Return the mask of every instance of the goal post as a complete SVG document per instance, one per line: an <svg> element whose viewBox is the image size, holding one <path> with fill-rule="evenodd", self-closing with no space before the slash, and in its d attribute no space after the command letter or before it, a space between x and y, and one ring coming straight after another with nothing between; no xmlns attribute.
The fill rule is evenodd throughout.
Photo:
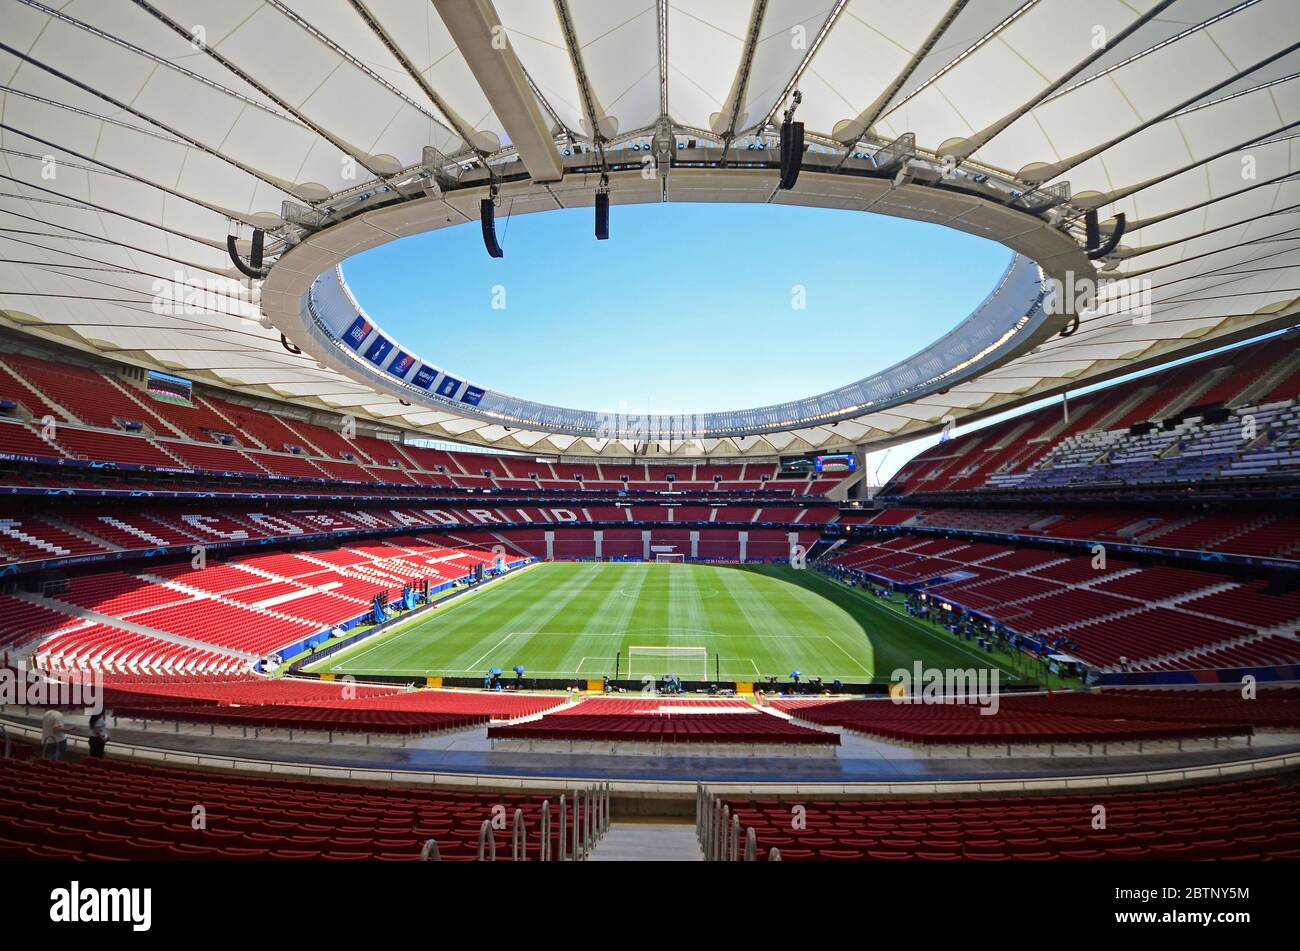
<svg viewBox="0 0 1300 951"><path fill-rule="evenodd" d="M709 680L709 656L707 647L683 646L629 646L627 650L628 666L628 678L635 678L647 675L657 677L667 673L676 674L684 680L703 681Z"/></svg>
<svg viewBox="0 0 1300 951"><path fill-rule="evenodd" d="M685 563L686 555L679 553L661 553L655 553L655 563Z"/></svg>

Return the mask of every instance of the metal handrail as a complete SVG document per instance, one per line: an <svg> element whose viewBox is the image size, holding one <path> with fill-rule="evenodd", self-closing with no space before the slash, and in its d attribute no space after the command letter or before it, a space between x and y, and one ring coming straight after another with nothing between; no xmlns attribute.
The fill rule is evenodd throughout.
<svg viewBox="0 0 1300 951"><path fill-rule="evenodd" d="M735 862L739 860L740 820L739 815L733 813L732 818L729 839L728 861Z"/></svg>
<svg viewBox="0 0 1300 951"><path fill-rule="evenodd" d="M575 790L573 798L573 818L571 850L571 861L575 862L580 860L580 806L581 790Z"/></svg>
<svg viewBox="0 0 1300 951"><path fill-rule="evenodd" d="M782 861L779 849L775 846L771 848L768 857L768 861Z"/></svg>
<svg viewBox="0 0 1300 951"><path fill-rule="evenodd" d="M710 860L710 853L712 830L712 814L714 807L714 797L706 791L703 795L701 806L702 810L701 823L702 830L701 835L701 847L706 861Z"/></svg>
<svg viewBox="0 0 1300 951"><path fill-rule="evenodd" d="M709 857L709 861L717 861L719 852L718 844L722 813L724 806L721 798L715 796L713 800L713 807L710 812Z"/></svg>
<svg viewBox="0 0 1300 951"><path fill-rule="evenodd" d="M517 808L514 814L512 825L512 860L517 862L522 861L527 861L526 846L526 825L522 808Z"/></svg>
<svg viewBox="0 0 1300 951"><path fill-rule="evenodd" d="M496 842L491 820L485 819L481 824L478 838L477 861L496 861ZM485 860L485 846L490 847L490 852Z"/></svg>
<svg viewBox="0 0 1300 951"><path fill-rule="evenodd" d="M723 829L727 828L727 817L731 808L728 804L723 802L722 796L714 796L714 811L712 815L714 819L714 828L708 836L708 841L714 853L713 861L722 861L723 853Z"/></svg>
<svg viewBox="0 0 1300 951"><path fill-rule="evenodd" d="M439 848L435 839L429 838L423 845L420 851L419 858L420 861L441 861Z"/></svg>
<svg viewBox="0 0 1300 951"><path fill-rule="evenodd" d="M558 826L559 851L558 860L562 862L566 861L567 853L567 812L566 797L563 793L559 799L559 828Z"/></svg>
<svg viewBox="0 0 1300 951"><path fill-rule="evenodd" d="M711 794L706 794L704 822L704 835L702 843L702 847L706 861L712 861L712 846L715 823L715 810L719 808L716 798Z"/></svg>
<svg viewBox="0 0 1300 951"><path fill-rule="evenodd" d="M749 862L756 861L757 851L757 841L756 832L752 826L747 828L745 839L744 861Z"/></svg>
<svg viewBox="0 0 1300 951"><path fill-rule="evenodd" d="M550 861L551 806L549 800L545 800L542 805L540 824L540 841L539 861L545 862Z"/></svg>
<svg viewBox="0 0 1300 951"><path fill-rule="evenodd" d="M590 854L592 843L592 823L594 807L593 799L594 787L588 786L585 790L583 804L583 834L582 838L584 859Z"/></svg>
<svg viewBox="0 0 1300 951"><path fill-rule="evenodd" d="M0 723L0 736L3 740L3 748L2 752L4 760L12 757L12 742L8 732L4 725Z"/></svg>
<svg viewBox="0 0 1300 951"><path fill-rule="evenodd" d="M717 846L714 860L725 862L728 858L728 839L731 822L730 808L729 803L724 803L722 807L721 820L716 838Z"/></svg>

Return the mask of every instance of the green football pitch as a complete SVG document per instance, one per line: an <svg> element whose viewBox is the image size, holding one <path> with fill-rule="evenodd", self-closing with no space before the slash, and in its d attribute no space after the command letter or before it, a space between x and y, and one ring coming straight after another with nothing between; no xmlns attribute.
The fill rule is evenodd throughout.
<svg viewBox="0 0 1300 951"><path fill-rule="evenodd" d="M515 665L524 665L528 676L596 679L615 673L616 654L620 659L618 674L624 678L675 673L686 679L759 680L771 675L784 679L793 671L830 682L888 681L893 670L916 663L939 668L1001 667L1010 683L1017 679L1006 661L986 654L935 626L810 571L783 566L734 566L650 563L541 563L487 585L307 668L318 673L477 677L497 666L509 675ZM636 656L629 671L629 647L704 647L708 669L698 651L676 659Z"/></svg>

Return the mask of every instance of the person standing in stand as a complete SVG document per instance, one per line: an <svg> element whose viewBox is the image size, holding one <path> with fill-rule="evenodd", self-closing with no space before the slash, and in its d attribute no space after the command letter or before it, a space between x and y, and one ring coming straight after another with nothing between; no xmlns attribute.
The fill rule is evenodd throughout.
<svg viewBox="0 0 1300 951"><path fill-rule="evenodd" d="M91 736L89 740L90 754L95 757L100 758L104 757L109 736L106 715L103 711L91 716L90 721Z"/></svg>
<svg viewBox="0 0 1300 951"><path fill-rule="evenodd" d="M42 732L42 755L46 758L54 760L61 760L66 750L67 743L63 715L60 710L50 709L42 718L41 724Z"/></svg>

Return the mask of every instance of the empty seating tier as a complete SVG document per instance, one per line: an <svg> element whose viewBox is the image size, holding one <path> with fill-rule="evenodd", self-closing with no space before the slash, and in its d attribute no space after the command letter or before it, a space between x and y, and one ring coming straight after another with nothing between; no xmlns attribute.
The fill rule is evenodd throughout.
<svg viewBox="0 0 1300 951"><path fill-rule="evenodd" d="M1219 785L1129 792L1091 792L1086 794L909 800L726 800L731 814L739 818L741 831L754 828L761 858L778 848L781 860L975 860L1187 860L1300 858L1300 786L1265 779ZM798 829L791 828L791 808L800 804L806 820ZM1105 807L1105 829L1098 829L1093 822L1098 804Z"/></svg>
<svg viewBox="0 0 1300 951"><path fill-rule="evenodd" d="M0 760L0 860L365 860L416 861L424 841L433 837L444 860L473 860L482 821L493 818L492 807L522 810L529 830L529 859L539 858L542 797L516 794L412 790L256 776L204 773L102 760L63 763L36 760ZM192 806L202 802L207 819L203 829L193 829ZM552 822L552 855L558 855L559 822ZM497 859L509 859L511 850L498 839ZM551 796L554 811L559 797Z"/></svg>
<svg viewBox="0 0 1300 951"><path fill-rule="evenodd" d="M835 734L801 727L781 719L760 713L654 716L583 715L576 713L563 717L544 717L540 720L516 725L489 728L488 736L495 739L522 740L590 741L618 743L674 743L743 744L838 745L840 739Z"/></svg>
<svg viewBox="0 0 1300 951"><path fill-rule="evenodd" d="M548 713L539 720L488 729L488 736L493 739L625 743L791 744L796 745L833 746L840 742L835 733L801 727L784 719L761 712L741 700L678 700L640 697L636 698L595 698Z"/></svg>
<svg viewBox="0 0 1300 951"><path fill-rule="evenodd" d="M897 741L919 744L999 745L1021 743L1094 743L1184 739L1252 734L1256 728L1294 729L1300 726L1300 691L1276 691L1265 698L1245 700L1238 693L1205 691L1137 694L1121 691L1098 694L1001 695L994 715L986 715L978 703L929 703L880 700L774 701L773 706L805 722L834 726Z"/></svg>

